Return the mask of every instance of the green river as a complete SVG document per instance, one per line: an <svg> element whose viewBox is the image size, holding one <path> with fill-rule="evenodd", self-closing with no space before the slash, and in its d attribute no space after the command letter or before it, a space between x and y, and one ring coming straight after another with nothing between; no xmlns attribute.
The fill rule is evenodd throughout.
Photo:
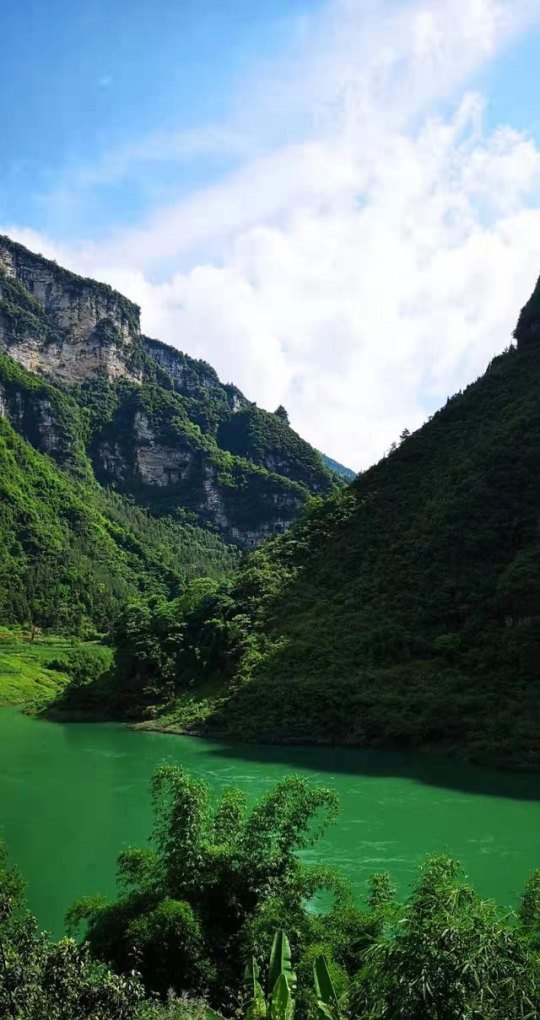
<svg viewBox="0 0 540 1020"><path fill-rule="evenodd" d="M337 866L351 878L361 898L366 877L375 870L389 870L401 895L406 894L419 861L427 851L445 851L459 857L478 890L506 905L514 904L527 875L540 864L540 777L507 774L417 755L348 749L237 746L199 739L131 730L119 724L60 724L32 719L11 708L0 710L0 833L27 883L31 906L41 924L57 935L62 932L64 911L75 898L87 892L114 892L115 857L127 845L144 843L151 826L149 782L153 769L162 761L177 762L208 781L216 791L235 783L253 799L291 770L336 789L342 801L339 820L309 856Z"/></svg>

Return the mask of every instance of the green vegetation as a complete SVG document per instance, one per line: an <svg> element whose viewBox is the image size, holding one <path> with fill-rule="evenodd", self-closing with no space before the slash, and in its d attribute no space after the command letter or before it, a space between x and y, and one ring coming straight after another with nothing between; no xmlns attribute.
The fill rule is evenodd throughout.
<svg viewBox="0 0 540 1020"><path fill-rule="evenodd" d="M30 277L35 270L48 272L54 280L71 298L75 299L85 292L107 304L114 304L134 334L138 332L140 312L139 307L108 285L89 278L82 277L58 265L55 261L30 251L21 244L14 241L6 235L0 235L0 258L3 250L12 258L17 266L22 266ZM3 289L6 282L18 284L18 280L3 275ZM43 317L43 309L36 300L35 305L40 318Z"/></svg>
<svg viewBox="0 0 540 1020"><path fill-rule="evenodd" d="M305 780L293 777L282 782L249 812L242 794L237 790L227 790L218 804L212 807L207 786L173 765L164 765L155 772L152 789L155 811L155 823L151 847L128 849L119 856L118 870L121 898L111 905L94 896L76 903L68 918L73 931L83 920L87 925L86 939L94 954L126 974L136 965L148 989L164 995L171 986L176 993L209 991L213 1003L223 1004L228 991L238 986L238 960L265 945L269 925L275 929L275 917L281 916L311 932L322 938L335 922L337 906L320 920L306 910L305 901L325 887L336 893L336 903L343 903L342 884L325 869L303 864L297 852L311 845L336 811L336 797L328 790L309 786Z"/></svg>
<svg viewBox="0 0 540 1020"><path fill-rule="evenodd" d="M161 706L170 726L175 710L170 684L160 692L160 674L173 678L176 699L176 726L183 727L187 691L194 697L210 683L213 703L188 727L244 740L345 742L406 747L441 747L472 759L521 768L540 764L536 725L539 710L538 663L540 656L540 554L538 544L540 445L540 348L527 346L496 358L483 378L452 399L419 431L403 438L399 447L345 490L330 497L284 535L252 553L235 579L187 610L179 604L168 631L162 626L168 610L158 606L140 626L138 678L143 702ZM155 640L158 627L169 665L155 668L143 648ZM128 626L124 615L119 640L121 663ZM133 662L123 672L129 688Z"/></svg>
<svg viewBox="0 0 540 1020"><path fill-rule="evenodd" d="M294 519L309 500L310 490L328 491L334 485L319 456L281 418L253 408L233 385L222 385L211 366L139 334L138 308L108 287L79 278L5 238L0 238L0 254L17 268L14 276L1 272L0 335L7 353L0 354L0 622L84 637L107 633L128 601L135 596L176 598L195 577L226 578L238 562L237 546L254 545ZM92 364L90 376L82 385L63 385L27 371L8 355L32 357L32 344L70 343L64 323L65 301L86 301L89 295L103 313L93 331L91 344L113 349L126 366L125 375L113 382ZM218 431L248 407L257 427L241 456L218 444ZM48 272L52 286L41 304L31 276ZM122 337L127 325L132 339L127 345ZM129 381L135 368L143 383Z"/></svg>
<svg viewBox="0 0 540 1020"><path fill-rule="evenodd" d="M250 740L311 741L444 749L474 759L522 769L539 766L540 548L538 543L540 451L539 288L522 311L515 335L519 345L493 361L484 377L455 397L417 433L404 432L387 457L344 489L334 476L347 470L319 454L292 431L283 406L270 415L249 402L205 364L139 335L137 308L110 289L79 278L0 238L16 259L48 270L67 295L98 294L107 313L94 328L94 343L122 349L120 322L133 333L125 355L126 376L136 368L142 384L97 374L82 385L62 387L25 371L6 354L0 357L0 623L20 626L0 629L0 704L128 717L151 724ZM427 859L406 903L397 903L387 875L372 875L365 904L356 904L348 884L330 869L309 864L309 850L338 810L335 794L297 777L287 778L252 806L233 788L212 804L207 786L177 766L163 765L153 777L154 829L148 846L123 850L118 860L118 898L112 903L95 894L72 905L68 927L82 938L51 943L25 908L20 881L0 852L0 1016L28 1020L216 1020L216 1014L259 1020L531 1020L540 1012L540 870L531 877L516 914L503 914L470 887L456 862L438 854ZM23 284L2 274L0 331L9 351L29 340L47 345L70 338ZM222 539L249 546L285 527L304 510L296 525L240 561L238 551Z"/></svg>
<svg viewBox="0 0 540 1020"><path fill-rule="evenodd" d="M248 458L271 471L283 474L305 484L314 492L328 493L332 487L331 474L326 471L320 454L296 433L290 427L285 409L278 408L273 415L253 405L229 415L218 429L218 442L220 446L243 458Z"/></svg>
<svg viewBox="0 0 540 1020"><path fill-rule="evenodd" d="M292 521L309 499L309 489L299 462L285 462L276 470L265 468L244 456L234 455L219 446L213 433L219 415L230 414L223 397L217 402L207 396L196 402L151 381L140 386L121 381L113 385L97 379L71 389L89 423L88 448L98 480L129 495L140 505L147 507L154 516L190 514L190 519L206 527L219 527L226 537L241 544L249 532L273 534L279 514ZM157 467L158 483L153 483L141 467L147 450ZM319 481L316 472L310 480L313 487L324 481L329 489L332 483L319 463Z"/></svg>
<svg viewBox="0 0 540 1020"><path fill-rule="evenodd" d="M193 358L181 351L153 338L143 337L145 349L153 364L158 364L169 380L169 386L185 396L201 397L204 393L211 394L214 399L218 400L223 399L228 406L230 398L226 391L231 388L222 385L214 369L204 360ZM239 390L238 395L243 399Z"/></svg>
<svg viewBox="0 0 540 1020"><path fill-rule="evenodd" d="M160 1003L154 998L146 998L141 982L136 975L118 976L102 964L93 960L86 947L79 947L74 940L65 937L57 943L51 943L46 934L39 931L36 921L26 908L23 885L17 873L9 866L4 849L0 843L0 1015L3 1020L210 1020L203 1002L180 1000L169 997L168 1003Z"/></svg>
<svg viewBox="0 0 540 1020"><path fill-rule="evenodd" d="M0 705L10 704L39 705L52 701L69 681L67 672L58 668L52 669L49 664L54 656L59 662L61 656L63 661L73 646L72 641L59 638L33 638L30 633L10 631L0 627Z"/></svg>
<svg viewBox="0 0 540 1020"><path fill-rule="evenodd" d="M258 1017L267 1017L271 1020L292 1020L295 1006L293 995L296 984L296 976L292 966L292 955L289 941L285 932L279 930L274 936L267 969L267 992L265 993L261 984L261 969L254 955L246 965L244 972L244 982L249 997L245 1020L253 1020Z"/></svg>
<svg viewBox="0 0 540 1020"><path fill-rule="evenodd" d="M33 625L69 634L86 635L94 631L107 632L129 596L141 591L176 594L189 579L202 573L221 577L235 563L235 551L225 545L218 536L191 525L164 520L154 521L147 513L90 481L80 481L59 469L49 457L39 453L16 433L5 419L0 419L0 622Z"/></svg>
<svg viewBox="0 0 540 1020"><path fill-rule="evenodd" d="M0 706L8 704L21 705L27 711L42 711L54 703L60 705L66 690L81 692L81 688L101 682L112 665L113 652L110 647L94 642L84 642L69 638L42 634L37 631L11 630L0 626Z"/></svg>
<svg viewBox="0 0 540 1020"><path fill-rule="evenodd" d="M473 759L521 768L537 766L538 660L540 649L540 559L537 536L540 429L537 398L540 369L536 290L515 328L519 345L494 361L483 378L454 398L413 436L406 429L388 456L341 491L320 455L290 429L284 407L271 414L256 408L205 364L149 338L138 338L129 357L137 357L143 384L98 375L65 389L26 372L7 357L0 357L0 391L7 421L0 421L0 623L22 623L86 637L115 628L119 654L109 682L70 684L61 699L75 709L79 700L161 725L254 740L316 741L445 749ZM54 322L20 281L5 279L3 320L12 308L53 330ZM216 533L241 546L251 546L283 529L307 507L311 508L293 529L250 555L233 581L228 580L239 557ZM104 318L97 331L103 345L120 343L116 321ZM191 587L191 581L204 575L222 583ZM103 291L104 308L114 307L115 294ZM76 283L59 271L70 295ZM137 309L122 305L121 316L136 316ZM310 493L328 494L316 503ZM14 344L23 336L13 327Z"/></svg>
<svg viewBox="0 0 540 1020"><path fill-rule="evenodd" d="M124 850L118 860L120 898L112 904L95 895L74 905L67 918L70 931L87 925L82 945L67 937L54 945L40 932L24 906L20 881L0 852L0 1015L25 1020L219 1020L220 1015L259 1020L455 1020L534 1020L540 1008L540 870L530 877L516 914L503 912L474 893L455 861L440 855L428 857L406 902L397 902L387 874L371 875L364 906L355 906L346 882L332 871L307 865L298 854L322 835L337 806L333 793L290 776L248 810L239 790L227 789L217 804L211 804L207 787L174 765L160 767L152 780L156 824L148 846ZM313 909L313 895L323 887L329 895Z"/></svg>
<svg viewBox="0 0 540 1020"><path fill-rule="evenodd" d="M17 279L7 276L0 267L1 292L0 297L0 324L7 337L9 345L23 341L30 335L45 345L57 341L62 335L60 330L44 315L42 307L37 301Z"/></svg>
<svg viewBox="0 0 540 1020"><path fill-rule="evenodd" d="M258 410L231 384L222 384L210 365L140 334L138 308L108 287L79 277L5 239L0 237L0 345L6 353L0 356L0 399L2 411L21 437L77 478L98 481L124 495L156 517L172 517L220 533L228 543L248 548L284 529L304 508L312 492L328 493L337 485L337 478L326 469L319 454L288 427L287 415ZM66 322L66 308L72 300L75 308L92 306L96 319L84 366L84 343L78 357L75 378L86 381L68 385L54 380L59 350L68 351L71 337ZM48 350L52 369L48 380L27 372L14 362L33 363L36 344L41 348L39 364L46 367ZM110 359L116 364L116 379L111 381L105 367ZM15 265L15 276L2 270L2 260ZM51 284L40 302L44 271ZM96 368L96 349L102 353L102 368Z"/></svg>
<svg viewBox="0 0 540 1020"><path fill-rule="evenodd" d="M7 353L0 356L0 398L2 411L19 435L77 479L108 485L157 517L169 517L222 534L227 542L250 547L294 520L307 502L311 491L329 492L335 483L316 452L276 416L252 409L258 426L237 455L219 442L219 432L250 404L232 384L222 385L211 366L139 334L139 309L109 287L80 278L4 237L0 239L0 262L15 266L14 277L1 269L2 289L0 296L0 338ZM126 369L114 383L91 360L88 379L81 385L62 385L28 373L8 357L31 359L36 341L45 355L50 344L70 344L69 330L65 326L65 302L91 302L102 313L92 333L92 346L112 351ZM52 285L42 303L36 298L32 275L47 273ZM203 561L195 573L205 573ZM232 563L234 552L223 553ZM135 375L143 385L130 381ZM6 617L15 623L20 616ZM127 328L129 344L123 339Z"/></svg>
<svg viewBox="0 0 540 1020"><path fill-rule="evenodd" d="M521 311L518 320L514 334L514 336L518 343L519 348L531 345L537 346L540 339L540 277L530 298Z"/></svg>
<svg viewBox="0 0 540 1020"><path fill-rule="evenodd" d="M5 415L17 431L38 451L52 456L57 464L71 473L74 477L89 481L91 475L91 467L84 448L85 433L84 424L77 404L64 392L41 377L28 372L8 356L0 353L0 390Z"/></svg>

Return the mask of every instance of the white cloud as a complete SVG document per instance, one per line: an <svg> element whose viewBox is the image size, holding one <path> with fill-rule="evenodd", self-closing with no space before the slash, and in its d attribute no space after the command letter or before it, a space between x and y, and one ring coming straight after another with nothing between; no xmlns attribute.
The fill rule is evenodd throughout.
<svg viewBox="0 0 540 1020"><path fill-rule="evenodd" d="M246 156L250 152L247 139L238 132L218 126L207 126L199 129L174 132L157 132L137 141L108 150L102 157L90 166L84 166L68 171L69 184L70 188L79 190L82 196L87 189L97 186L115 184L125 178L145 177L157 163L183 163L202 157L214 155Z"/></svg>
<svg viewBox="0 0 540 1020"><path fill-rule="evenodd" d="M115 231L104 242L62 252L19 230L20 240L80 270L106 279L142 304L144 330L212 363L225 380L234 382L265 407L288 406L294 426L318 447L353 467L364 467L382 453L405 426L415 428L446 396L481 373L490 357L508 342L515 319L540 269L540 153L533 143L506 124L488 134L483 128L481 99L463 92L469 77L540 13L537 3L496 0L433 0L405 4L334 0L316 17L298 22L290 52L250 81L222 133L203 132L192 144L227 144L227 139L251 139L236 172L176 203L153 210L133 229ZM125 164L113 154L101 173ZM453 103L453 113L442 114L438 103Z"/></svg>

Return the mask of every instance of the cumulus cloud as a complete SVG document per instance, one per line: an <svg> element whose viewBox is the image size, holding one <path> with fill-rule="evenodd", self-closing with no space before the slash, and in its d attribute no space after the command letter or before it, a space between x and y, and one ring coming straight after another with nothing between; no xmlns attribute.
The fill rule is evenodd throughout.
<svg viewBox="0 0 540 1020"><path fill-rule="evenodd" d="M164 207L151 210L135 227L114 231L100 242L62 249L14 227L22 241L75 268L107 280L141 304L144 330L212 363L225 381L233 381L264 407L287 406L294 426L319 448L358 469L366 466L383 453L404 427L414 428L451 393L481 373L490 357L508 343L515 319L540 269L540 153L533 142L506 124L488 132L483 127L483 99L466 91L468 78L531 22L539 7L524 0L430 0L406 3L370 3L365 0L332 0L316 16L297 20L289 52L277 63L254 70L221 133L200 134L201 144L250 137L235 169L222 179Z"/></svg>

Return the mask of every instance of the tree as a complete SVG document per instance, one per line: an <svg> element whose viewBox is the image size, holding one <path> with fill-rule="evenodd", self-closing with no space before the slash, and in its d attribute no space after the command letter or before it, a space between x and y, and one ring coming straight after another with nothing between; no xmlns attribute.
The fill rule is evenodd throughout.
<svg viewBox="0 0 540 1020"><path fill-rule="evenodd" d="M87 947L81 949L72 939L62 939L54 945L39 931L35 920L25 909L22 883L17 873L8 866L4 847L0 843L0 1017L15 1020L135 1020L137 1007L143 998L143 988L137 978L115 976L107 967L92 960Z"/></svg>
<svg viewBox="0 0 540 1020"><path fill-rule="evenodd" d="M432 856L423 866L419 882L404 909L399 924L388 927L366 954L365 966L358 976L352 998L353 1012L370 1020L454 1020L458 1017L487 1020L520 1020L527 1016L537 1016L540 1009L540 961L527 938L504 917L500 915L492 902L483 900L465 883L458 864L445 856Z"/></svg>
<svg viewBox="0 0 540 1020"><path fill-rule="evenodd" d="M537 949L540 949L540 867L533 872L527 883L521 899L519 911L519 919L524 930L533 941Z"/></svg>
<svg viewBox="0 0 540 1020"><path fill-rule="evenodd" d="M279 405L275 411L274 414L278 417L288 425L290 424L289 416L287 411L283 405Z"/></svg>
<svg viewBox="0 0 540 1020"><path fill-rule="evenodd" d="M250 951L258 938L265 952L276 927L275 912L296 918L296 930L314 931L306 903L319 889L331 886L342 904L348 892L323 869L305 865L297 853L315 843L337 810L337 795L296 776L287 777L248 811L244 796L236 789L227 790L213 807L208 786L177 765L163 765L156 771L152 783L154 826L150 847L128 849L118 858L119 899L110 905L95 896L81 900L69 911L69 929L75 932L82 921L87 923L86 942L92 953L126 974L136 965L148 990L198 993L207 988L219 1005L238 981L237 957ZM329 930L335 923L334 913L328 920Z"/></svg>

